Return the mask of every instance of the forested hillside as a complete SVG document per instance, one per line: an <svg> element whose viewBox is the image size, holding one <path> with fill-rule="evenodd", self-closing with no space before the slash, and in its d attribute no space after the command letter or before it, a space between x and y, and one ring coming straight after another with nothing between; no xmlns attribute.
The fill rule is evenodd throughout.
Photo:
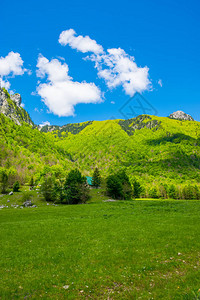
<svg viewBox="0 0 200 300"><path fill-rule="evenodd" d="M72 168L77 167L86 175L91 176L95 167L98 167L101 173L104 177L116 170L125 169L130 178L137 178L141 183L146 185L171 183L182 184L200 183L200 123L195 121L180 120L144 115L128 120L91 121L77 124L68 124L62 127L56 126L47 126L40 128L37 126L28 124L22 120L21 125L17 125L15 120L1 113L0 116L0 167L6 169L9 174L9 178L11 185L17 178L22 183L28 182L33 174L35 180L39 180L41 176L47 173L54 173L56 177L61 177Z"/></svg>

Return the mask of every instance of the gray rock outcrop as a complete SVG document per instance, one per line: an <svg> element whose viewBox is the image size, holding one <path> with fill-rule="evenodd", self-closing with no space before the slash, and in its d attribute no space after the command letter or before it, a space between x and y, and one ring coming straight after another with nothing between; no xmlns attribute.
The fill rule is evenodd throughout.
<svg viewBox="0 0 200 300"><path fill-rule="evenodd" d="M21 95L17 93L12 95L10 96L12 97L10 97L12 101L13 101L18 105L16 106L20 107L22 102Z"/></svg>
<svg viewBox="0 0 200 300"><path fill-rule="evenodd" d="M10 95L9 94L4 88L0 88L0 113L2 113L6 116L13 120L17 125L21 125L23 121L24 122L28 123L30 125L34 125L29 115L21 106L22 101L21 96L20 94L16 94Z"/></svg>
<svg viewBox="0 0 200 300"><path fill-rule="evenodd" d="M185 113L182 111L177 111L169 115L169 118L173 119L182 120L194 121L194 119L190 115Z"/></svg>

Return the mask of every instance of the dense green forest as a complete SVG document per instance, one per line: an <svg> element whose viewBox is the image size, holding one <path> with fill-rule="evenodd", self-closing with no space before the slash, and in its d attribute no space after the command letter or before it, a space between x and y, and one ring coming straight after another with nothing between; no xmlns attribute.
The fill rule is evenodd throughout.
<svg viewBox="0 0 200 300"><path fill-rule="evenodd" d="M155 192L154 188L159 189L166 185L174 184L178 187L188 185L198 185L200 181L200 123L195 121L174 120L169 118L144 115L139 116L133 119L125 120L92 121L75 124L68 124L62 127L56 126L49 126L39 127L34 125L30 125L22 121L19 126L10 118L2 113L0 115L0 170L5 169L9 176L9 184L12 185L17 179L22 184L28 183L33 175L35 181L39 182L43 175L48 174L54 174L56 178L63 178L72 168L78 168L84 175L91 176L95 167L98 167L103 178L121 169L125 170L132 183L136 179L153 193Z"/></svg>

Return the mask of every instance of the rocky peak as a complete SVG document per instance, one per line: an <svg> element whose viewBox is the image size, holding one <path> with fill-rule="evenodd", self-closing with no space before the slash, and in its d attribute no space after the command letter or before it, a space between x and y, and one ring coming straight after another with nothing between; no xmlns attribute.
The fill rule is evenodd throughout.
<svg viewBox="0 0 200 300"><path fill-rule="evenodd" d="M194 119L190 115L185 113L182 111L177 111L169 115L169 118L173 119L182 120L194 121Z"/></svg>
<svg viewBox="0 0 200 300"><path fill-rule="evenodd" d="M10 96L11 100L15 102L16 103L18 107L20 107L22 102L21 95L17 93L15 94L14 94Z"/></svg>
<svg viewBox="0 0 200 300"><path fill-rule="evenodd" d="M21 95L19 94L10 95L5 88L0 88L0 113L2 113L6 116L13 120L16 124L21 125L23 121L24 122L29 123L27 124L33 125L33 123L29 115L21 106Z"/></svg>

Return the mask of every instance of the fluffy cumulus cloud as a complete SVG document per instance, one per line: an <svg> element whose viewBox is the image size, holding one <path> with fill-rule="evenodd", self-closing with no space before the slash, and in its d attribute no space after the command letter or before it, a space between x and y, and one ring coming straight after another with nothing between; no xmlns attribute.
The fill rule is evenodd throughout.
<svg viewBox="0 0 200 300"><path fill-rule="evenodd" d="M74 81L68 74L68 65L65 63L62 64L58 59L53 59L50 61L46 58L44 56L40 55L38 59L37 66L37 76L41 78L46 77L47 82L38 84L37 91L50 111L51 112L59 116L73 116L75 111L74 106L80 103L96 103L101 102L101 92L99 88L93 83L79 82Z"/></svg>
<svg viewBox="0 0 200 300"><path fill-rule="evenodd" d="M145 66L146 67L138 67L133 56L128 55L122 48L117 48L107 49L107 53L101 55L97 55L93 54L85 58L94 62L95 62L95 68L97 69L99 78L104 79L108 87L112 89L118 86L122 86L124 90L127 95L132 96L137 92L141 93L142 92L150 89L151 85L149 78L149 68Z"/></svg>
<svg viewBox="0 0 200 300"><path fill-rule="evenodd" d="M78 35L80 36L76 36L76 32L72 29L70 29L62 32L59 37L59 43L64 46L68 45L73 49L75 49L84 53L88 52L92 52L96 54L103 53L103 47L95 42L97 41L93 40L88 36L82 37L84 36Z"/></svg>
<svg viewBox="0 0 200 300"><path fill-rule="evenodd" d="M9 76L14 77L18 75L22 75L27 71L28 71L27 69L23 68L23 61L19 53L16 53L11 51L8 55L4 57L0 57L0 75L2 79L1 81L1 85L8 89L10 88L10 84L8 80L8 78Z"/></svg>
<svg viewBox="0 0 200 300"><path fill-rule="evenodd" d="M109 89L117 88L117 86L121 86L127 95L132 96L137 92L141 93L142 92L151 88L151 83L149 79L149 69L147 66L143 67L139 67L136 63L134 57L127 54L123 49L119 48L114 48L104 51L102 46L98 44L95 40L91 40L90 37L77 36L73 29L68 30L64 31L60 34L59 41L61 45L69 45L71 48L76 49L84 53L89 52L94 52L85 58L85 59L93 61L97 70L99 78L104 79Z"/></svg>

